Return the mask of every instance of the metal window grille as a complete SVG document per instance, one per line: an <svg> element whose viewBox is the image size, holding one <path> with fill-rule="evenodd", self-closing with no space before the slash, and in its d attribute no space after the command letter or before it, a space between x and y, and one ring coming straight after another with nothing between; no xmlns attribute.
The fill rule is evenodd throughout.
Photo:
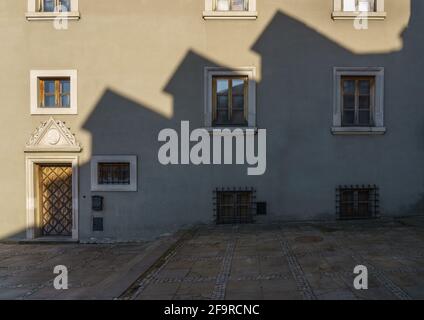
<svg viewBox="0 0 424 320"><path fill-rule="evenodd" d="M246 187L247 188L217 188L214 192L214 201L216 224L236 224L253 223L254 221L253 217L256 210L256 193L254 189Z"/></svg>
<svg viewBox="0 0 424 320"><path fill-rule="evenodd" d="M98 163L98 185L130 185L130 163Z"/></svg>
<svg viewBox="0 0 424 320"><path fill-rule="evenodd" d="M336 190L336 212L338 219L366 219L379 217L379 190L377 186L373 185L357 185L353 186L338 186Z"/></svg>

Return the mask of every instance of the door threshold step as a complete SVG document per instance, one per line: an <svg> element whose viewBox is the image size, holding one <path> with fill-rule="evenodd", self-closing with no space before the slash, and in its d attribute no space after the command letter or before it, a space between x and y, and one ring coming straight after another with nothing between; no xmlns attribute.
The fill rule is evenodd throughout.
<svg viewBox="0 0 424 320"><path fill-rule="evenodd" d="M69 237L39 237L41 238L29 239L19 241L19 244L66 244L79 243L79 240L76 240Z"/></svg>

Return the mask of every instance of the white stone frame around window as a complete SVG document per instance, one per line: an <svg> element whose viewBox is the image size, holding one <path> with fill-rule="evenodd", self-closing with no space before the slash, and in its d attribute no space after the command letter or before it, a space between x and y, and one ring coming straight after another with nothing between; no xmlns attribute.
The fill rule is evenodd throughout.
<svg viewBox="0 0 424 320"><path fill-rule="evenodd" d="M37 10L38 0L27 0L28 5L27 6L26 19L30 21L35 20L53 20L60 17L61 19L72 20L79 20L80 18L79 5L78 0L71 0L71 10L68 12L41 12Z"/></svg>
<svg viewBox="0 0 424 320"><path fill-rule="evenodd" d="M335 20L353 20L357 18L362 14L358 11L352 12L354 11L343 11L343 0L333 0L333 7L332 18ZM385 11L385 7L384 0L376 0L376 6L375 11L371 12L367 12L365 17L369 20L384 20L388 14Z"/></svg>
<svg viewBox="0 0 424 320"><path fill-rule="evenodd" d="M131 155L99 155L91 157L91 192L135 192L138 190L137 185L138 176L137 171L137 156ZM122 162L130 164L130 185L100 185L98 182L98 164L103 162L112 163L122 163Z"/></svg>
<svg viewBox="0 0 424 320"><path fill-rule="evenodd" d="M258 15L256 4L256 0L249 0L249 7L247 11L216 11L213 9L215 0L205 0L205 9L203 13L203 17L205 20L228 19L234 19L253 20L257 19Z"/></svg>
<svg viewBox="0 0 424 320"><path fill-rule="evenodd" d="M256 129L256 67L223 68L221 67L205 67L204 72L204 101L205 123L206 130L212 131L213 115L213 77L218 76L248 76L248 95L247 99L248 103L248 126L239 128L246 129ZM224 129L221 126L216 128Z"/></svg>
<svg viewBox="0 0 424 320"><path fill-rule="evenodd" d="M335 67L333 73L333 90L334 94L333 101L334 99L333 112L333 122L332 133L336 135L380 135L385 133L386 129L384 126L384 67ZM341 83L342 76L375 76L375 98L373 114L374 125L371 127L356 127L342 126L342 120Z"/></svg>
<svg viewBox="0 0 424 320"><path fill-rule="evenodd" d="M78 85L77 80L77 70L30 70L30 110L32 115L61 115L65 114L72 115L77 115L77 89ZM70 108L43 108L39 107L39 100L38 79L41 78L49 78L49 77L53 78L60 77L70 77Z"/></svg>

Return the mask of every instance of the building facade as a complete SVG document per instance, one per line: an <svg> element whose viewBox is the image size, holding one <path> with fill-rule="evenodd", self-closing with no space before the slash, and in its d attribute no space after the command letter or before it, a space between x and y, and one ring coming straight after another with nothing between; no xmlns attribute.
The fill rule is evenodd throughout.
<svg viewBox="0 0 424 320"><path fill-rule="evenodd" d="M424 38L424 2L417 0L179 0L173 1L105 0L4 0L0 2L0 92L2 115L0 154L0 239L64 239L84 241L126 241L148 239L194 223L237 223L285 220L373 218L424 214L424 109L421 102ZM188 141L191 130L203 128L203 139L247 137L252 136L259 153L266 157L266 170L255 175L246 174L250 166L236 160L240 150L233 145L233 164L213 164L202 152L203 164L194 163L187 157L201 137ZM160 150L168 144L171 148L164 154L170 163L166 165L160 159ZM266 130L266 152L259 147L261 130ZM165 134L164 129L177 134L177 146L171 144L174 136Z"/></svg>

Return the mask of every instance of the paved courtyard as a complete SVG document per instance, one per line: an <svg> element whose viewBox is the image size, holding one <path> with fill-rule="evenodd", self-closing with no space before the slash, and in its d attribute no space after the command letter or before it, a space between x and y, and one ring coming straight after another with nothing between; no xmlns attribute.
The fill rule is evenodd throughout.
<svg viewBox="0 0 424 320"><path fill-rule="evenodd" d="M123 297L129 299L311 299L424 299L424 219L404 219L402 220L383 220L359 222L320 223L230 226L204 226L196 228L163 259L156 266L150 273L142 277ZM366 265L369 273L369 289L360 291L353 289L354 276L353 271L356 265Z"/></svg>
<svg viewBox="0 0 424 320"><path fill-rule="evenodd" d="M0 299L139 299L143 300L158 299L331 299L424 299L424 218L407 219L324 223L286 223L266 225L216 226L199 226L178 235L150 243L102 245L52 244L0 244ZM58 291L53 288L53 269L57 264L69 267L69 290ZM369 289L358 291L353 288L353 268L358 265L366 265L369 272Z"/></svg>

